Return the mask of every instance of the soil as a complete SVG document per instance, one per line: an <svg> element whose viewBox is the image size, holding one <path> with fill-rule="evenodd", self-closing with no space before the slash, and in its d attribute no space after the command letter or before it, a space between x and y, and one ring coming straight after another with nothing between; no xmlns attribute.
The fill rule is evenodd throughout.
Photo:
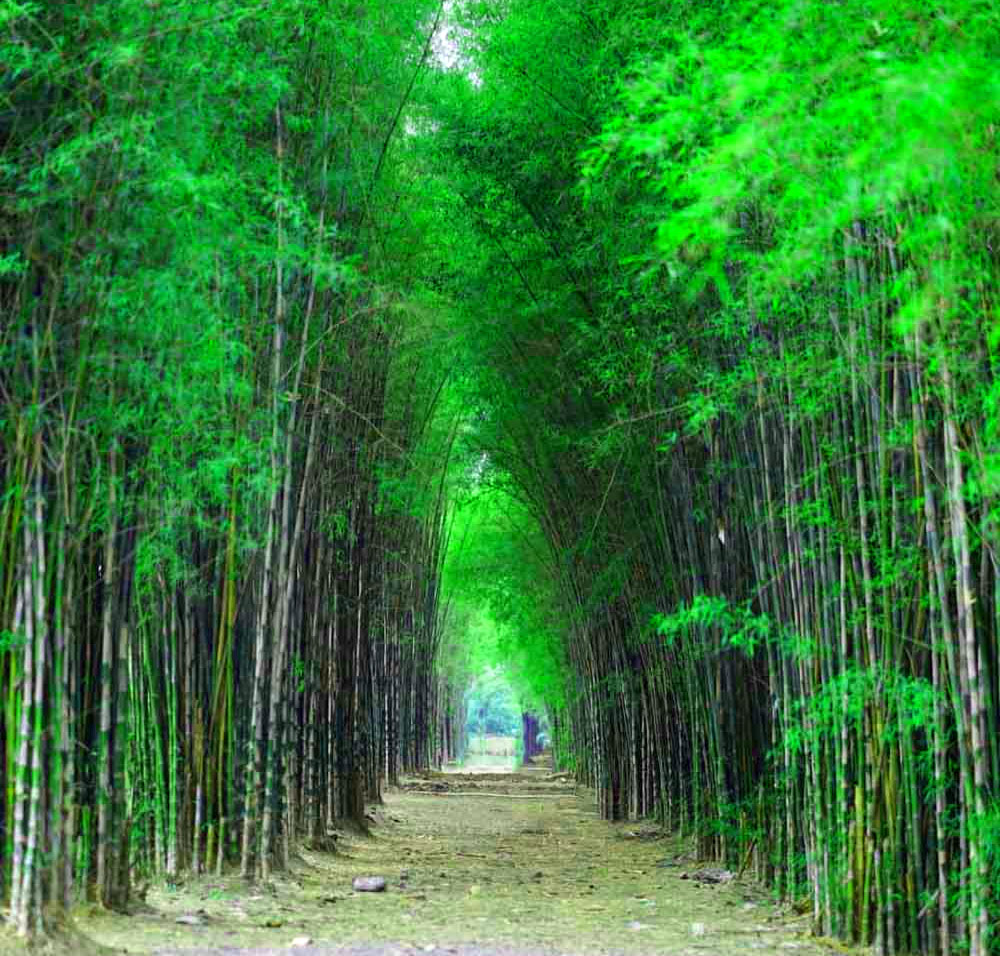
<svg viewBox="0 0 1000 956"><path fill-rule="evenodd" d="M207 877L149 891L145 910L127 918L93 910L76 913L79 929L97 942L121 952L162 956L267 956L294 953L304 956L473 956L525 956L529 954L669 954L673 956L730 956L773 953L829 956L832 944L809 938L809 919L781 912L762 889L745 879L707 886L681 876L699 870L684 844L646 824L609 824L596 816L593 795L543 767L501 774L488 773L432 774L406 779L375 811L371 835L342 833L336 853L300 853L292 872L266 886L249 886L237 876ZM385 892L355 892L351 881L358 876L384 876Z"/></svg>

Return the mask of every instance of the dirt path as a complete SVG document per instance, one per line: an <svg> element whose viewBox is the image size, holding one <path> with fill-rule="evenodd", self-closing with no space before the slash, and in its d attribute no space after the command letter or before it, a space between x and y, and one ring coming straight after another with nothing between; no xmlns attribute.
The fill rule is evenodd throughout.
<svg viewBox="0 0 1000 956"><path fill-rule="evenodd" d="M734 956L746 953L830 954L831 948L806 938L807 920L782 918L759 889L745 882L703 886L681 875L699 869L676 842L662 838L647 826L606 824L596 816L591 798L545 772L510 775L433 775L407 781L407 789L387 796L372 837L344 837L338 855L303 854L292 877L265 888L248 889L237 877L208 878L148 895L151 912L127 918L82 913L81 929L101 942L136 954L220 956L230 953L382 956L559 953L669 954L673 956ZM389 884L386 893L355 893L351 886L353 876L384 876Z"/></svg>

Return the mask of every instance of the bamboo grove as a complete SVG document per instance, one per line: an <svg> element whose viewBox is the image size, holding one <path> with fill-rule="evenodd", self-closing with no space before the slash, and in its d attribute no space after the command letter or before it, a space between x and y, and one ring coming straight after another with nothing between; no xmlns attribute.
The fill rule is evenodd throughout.
<svg viewBox="0 0 1000 956"><path fill-rule="evenodd" d="M292 2L269 5L266 19L252 4L146 3L43 4L4 2L0 7L3 34L0 324L0 618L3 703L0 712L0 884L13 928L27 936L59 923L59 911L86 897L123 909L134 877L239 868L249 878L267 879L300 843L327 846L335 820L364 821L365 805L404 768L427 765L437 752L438 715L454 694L434 668L438 615L437 571L446 535L443 486L428 463L446 457L452 429L438 403L445 367L419 348L420 329L399 319L400 289L379 263L397 241L384 192L392 188L391 144L409 92L426 65L435 9L396 5L374 26L353 6Z"/></svg>
<svg viewBox="0 0 1000 956"><path fill-rule="evenodd" d="M456 76L428 106L443 130L424 158L456 184L449 215L477 238L460 279L474 335L466 344L486 502L473 506L484 539L506 537L509 555L487 544L465 555L466 572L506 628L515 658L545 634L565 669L549 700L562 758L597 789L601 810L610 820L652 814L696 839L701 852L770 883L781 898L809 906L817 932L872 944L877 952L1000 953L1000 562L997 551L998 134L996 122L999 21L994 6L961 0L934 6L891 2L789 3L469 4L464 22L475 82Z"/></svg>
<svg viewBox="0 0 1000 956"><path fill-rule="evenodd" d="M331 848L331 826L363 815L386 781L460 752L473 665L503 663L529 709L546 710L556 759L593 787L608 820L654 815L712 856L811 911L816 932L873 945L877 953L1000 953L1000 419L998 413L998 13L990 1L808 0L495 0L383 3L128 0L57 4L0 0L0 449L1 892L22 935L84 897L123 908L132 878L232 869L265 880L302 844Z"/></svg>

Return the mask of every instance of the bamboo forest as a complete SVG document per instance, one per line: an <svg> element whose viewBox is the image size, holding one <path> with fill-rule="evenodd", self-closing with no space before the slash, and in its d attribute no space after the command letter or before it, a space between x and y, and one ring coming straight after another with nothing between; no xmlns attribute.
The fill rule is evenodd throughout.
<svg viewBox="0 0 1000 956"><path fill-rule="evenodd" d="M0 951L128 952L271 953L290 945L325 954L383 939L455 953L751 953L1000 954L1000 6L978 0L0 0ZM295 904L225 940L211 893L292 893L328 871L327 910L292 942ZM142 944L150 909L169 914L170 933ZM380 896L364 896L377 855L392 884ZM205 912L168 909L195 886ZM468 762L513 766L476 778ZM414 928L435 911L437 937Z"/></svg>

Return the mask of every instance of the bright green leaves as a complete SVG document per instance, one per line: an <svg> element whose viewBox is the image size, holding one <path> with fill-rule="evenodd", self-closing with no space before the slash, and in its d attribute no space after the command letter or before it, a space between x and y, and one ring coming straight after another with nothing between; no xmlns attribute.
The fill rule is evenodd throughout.
<svg viewBox="0 0 1000 956"><path fill-rule="evenodd" d="M16 650L22 648L27 642L27 637L22 633L6 630L0 632L0 653Z"/></svg>
<svg viewBox="0 0 1000 956"><path fill-rule="evenodd" d="M745 231L739 220L753 202L765 203L773 215L771 250L755 259L760 278L777 285L810 277L822 266L826 242L855 219L894 212L907 221L900 232L900 247L919 259L982 220L996 201L985 143L991 138L990 106L999 96L993 64L997 17L972 0L957 0L934 16L911 16L897 5L862 3L832 6L791 1L752 13L745 4L726 33L704 16L680 42L681 49L647 68L623 96L624 115L609 122L586 156L591 195L597 190L596 180L611 176L626 184L640 175L663 201L656 231L657 255L673 275L700 288L712 283L724 299L729 294L722 259L741 260L747 252L736 241ZM913 201L924 203L926 211L912 218ZM943 27L946 22L963 24L962 30Z"/></svg>
<svg viewBox="0 0 1000 956"><path fill-rule="evenodd" d="M776 626L766 615L754 614L748 606L742 607L733 606L723 597L700 594L695 596L689 605L679 607L670 614L654 613L650 622L655 631L664 638L667 646L671 646L683 637L712 630L719 634L724 644L739 649L752 658L757 647L775 636Z"/></svg>
<svg viewBox="0 0 1000 956"><path fill-rule="evenodd" d="M890 705L892 718L881 722L880 744L896 741L901 733L944 731L939 719L944 698L928 680L882 666L864 668L850 667L830 678L808 697L797 699L791 707L791 717L784 729L784 741L793 753L799 753L849 729L853 733L860 732L867 715L876 707Z"/></svg>
<svg viewBox="0 0 1000 956"><path fill-rule="evenodd" d="M457 511L442 583L451 606L448 642L454 649L446 653L462 657L466 674L474 676L498 667L524 709L558 710L565 706L568 676L564 661L566 626L559 613L551 568L544 559L545 544L534 519L516 500L481 485Z"/></svg>
<svg viewBox="0 0 1000 956"><path fill-rule="evenodd" d="M28 19L40 13L41 9L40 4L33 2L24 2L24 0L4 0L0 5L0 26L7 27L19 20Z"/></svg>

